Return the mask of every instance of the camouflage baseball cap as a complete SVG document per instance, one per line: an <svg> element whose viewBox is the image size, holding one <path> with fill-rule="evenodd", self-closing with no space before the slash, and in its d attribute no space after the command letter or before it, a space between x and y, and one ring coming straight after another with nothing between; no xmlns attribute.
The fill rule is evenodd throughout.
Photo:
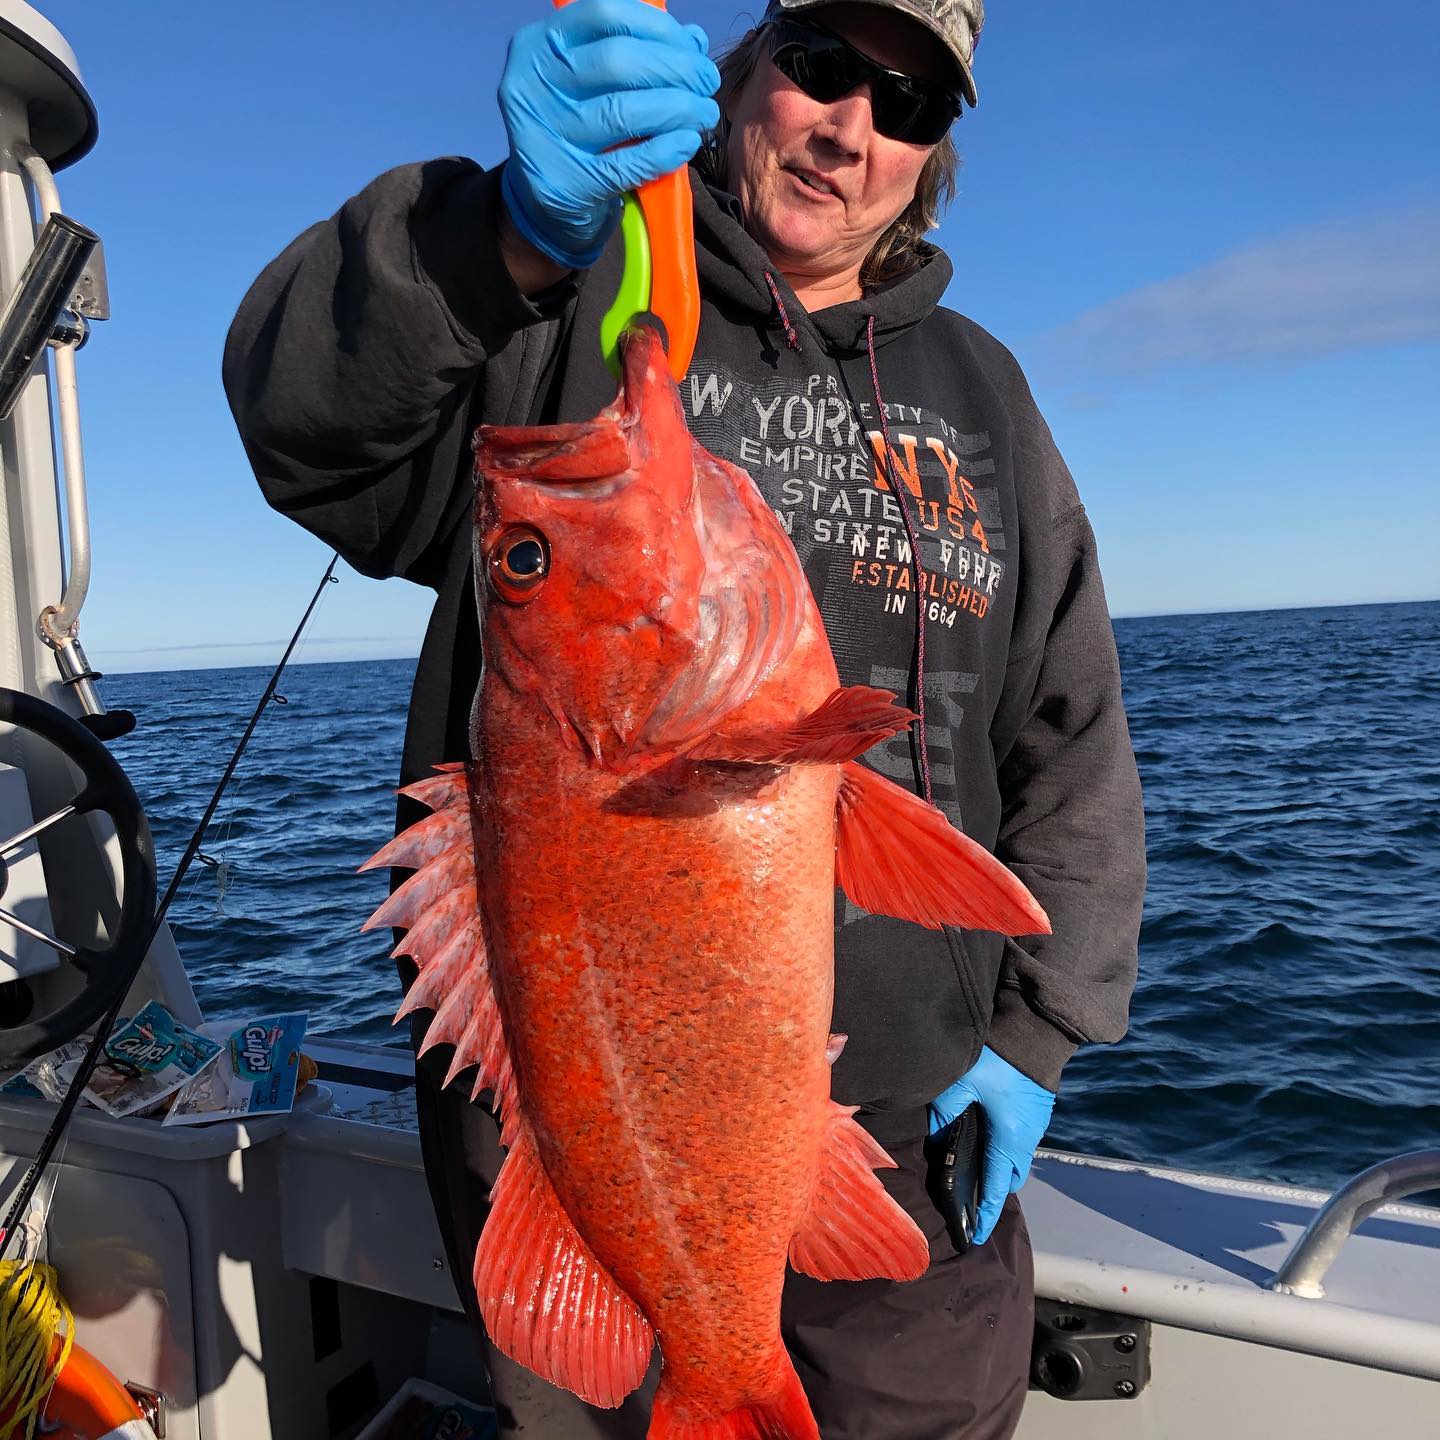
<svg viewBox="0 0 1440 1440"><path fill-rule="evenodd" d="M972 72L973 56L984 21L984 0L853 0L907 15L933 33L944 45L957 64L960 74L962 95L973 108L978 98ZM836 0L770 0L766 18L779 13L797 13L836 3Z"/></svg>

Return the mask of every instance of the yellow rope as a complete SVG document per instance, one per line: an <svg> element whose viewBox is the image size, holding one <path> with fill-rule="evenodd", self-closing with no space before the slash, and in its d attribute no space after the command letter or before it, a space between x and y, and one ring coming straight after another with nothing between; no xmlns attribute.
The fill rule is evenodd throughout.
<svg viewBox="0 0 1440 1440"><path fill-rule="evenodd" d="M33 1436L37 1414L69 1357L73 1341L73 1316L58 1288L56 1273L52 1267L24 1262L0 1261L0 1440ZM55 1343L58 1334L62 1336L58 1350Z"/></svg>

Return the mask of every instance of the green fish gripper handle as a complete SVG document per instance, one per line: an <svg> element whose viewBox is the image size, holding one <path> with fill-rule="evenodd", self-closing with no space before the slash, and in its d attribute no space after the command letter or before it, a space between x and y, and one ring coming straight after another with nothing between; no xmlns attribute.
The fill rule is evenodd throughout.
<svg viewBox="0 0 1440 1440"><path fill-rule="evenodd" d="M653 272L650 239L643 212L634 192L624 194L620 227L625 261L616 297L600 323L600 341L602 356L614 376L620 377L619 339L634 317L650 308Z"/></svg>

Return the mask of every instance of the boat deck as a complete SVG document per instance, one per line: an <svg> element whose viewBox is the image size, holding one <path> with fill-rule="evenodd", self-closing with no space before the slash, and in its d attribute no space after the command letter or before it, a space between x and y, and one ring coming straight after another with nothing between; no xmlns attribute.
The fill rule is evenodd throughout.
<svg viewBox="0 0 1440 1440"><path fill-rule="evenodd" d="M1022 1198L1035 1252L1038 1295L1332 1358L1440 1379L1440 1210L1400 1203L1384 1206L1362 1224L1338 1257L1327 1279L1323 1301L1276 1294L1267 1285L1326 1197L1324 1192L1043 1150ZM342 1124L402 1131L415 1129L412 1061L405 1050L325 1042L311 1046L334 1101L329 1114L306 1119L301 1128ZM396 1135L383 1148L410 1156L418 1189L411 1203L428 1218L417 1146Z"/></svg>

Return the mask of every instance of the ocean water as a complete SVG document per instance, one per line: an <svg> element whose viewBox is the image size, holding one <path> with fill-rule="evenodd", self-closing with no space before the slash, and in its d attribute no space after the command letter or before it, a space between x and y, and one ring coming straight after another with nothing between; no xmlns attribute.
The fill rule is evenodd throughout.
<svg viewBox="0 0 1440 1440"><path fill-rule="evenodd" d="M1066 1149L1327 1187L1369 1162L1440 1139L1440 603L1123 620L1116 623L1128 708L1145 793L1150 880L1141 939L1141 976L1125 1041L1082 1051L1068 1068L1049 1141ZM356 875L356 866L388 839L413 661L301 665L288 672L221 809L170 917L203 1006L217 1014L283 1006L309 1009L313 1031L400 1043L388 1024L400 991L384 940L358 930L386 890L383 874ZM269 674L260 668L109 676L107 702L135 710L141 724L115 748L149 811L165 885Z"/></svg>

